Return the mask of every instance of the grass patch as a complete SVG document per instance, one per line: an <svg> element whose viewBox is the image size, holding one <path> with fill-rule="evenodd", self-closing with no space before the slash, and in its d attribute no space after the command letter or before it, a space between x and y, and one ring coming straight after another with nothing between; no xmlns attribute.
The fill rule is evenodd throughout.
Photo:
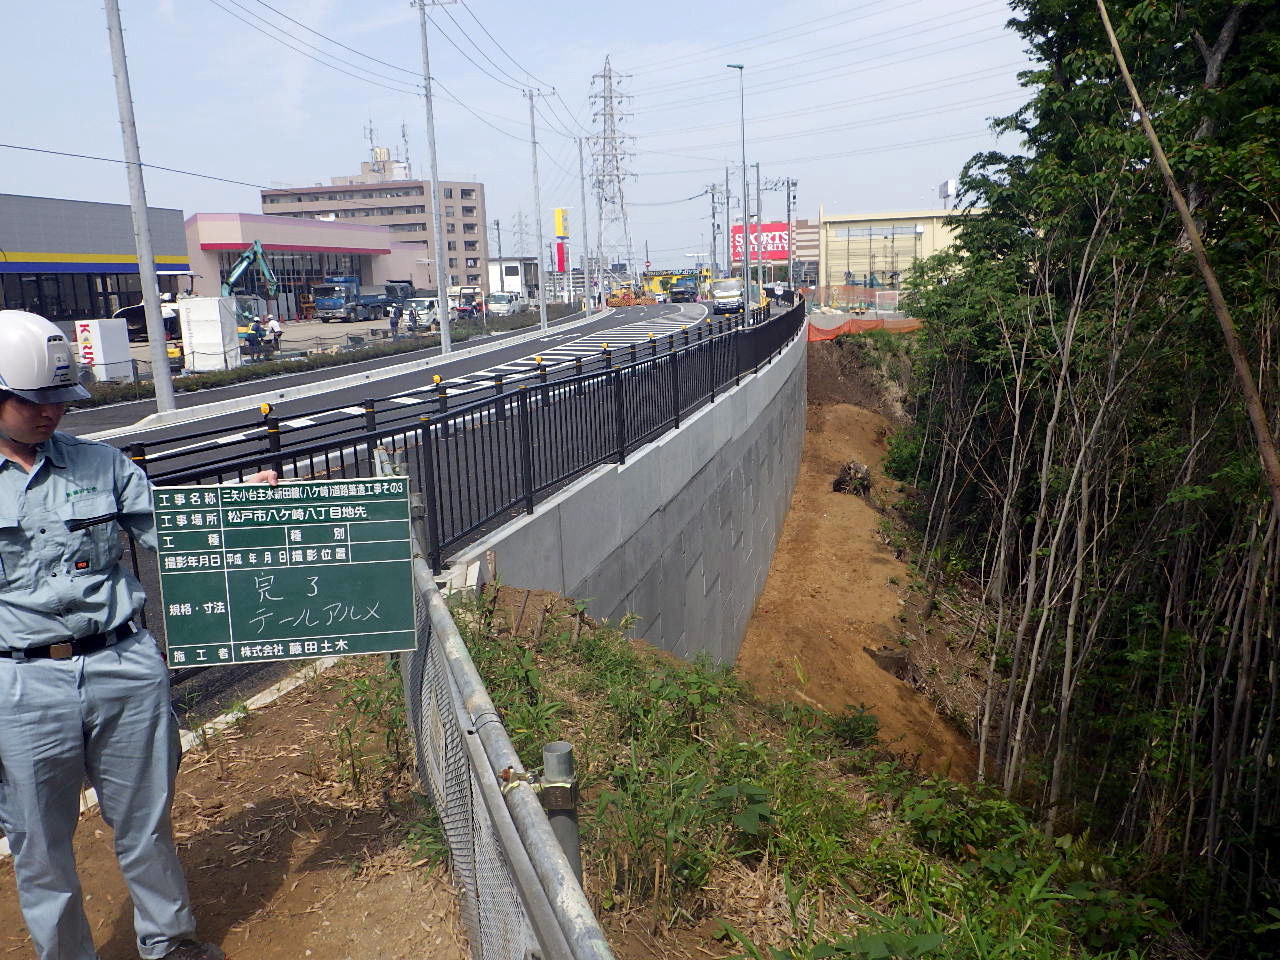
<svg viewBox="0 0 1280 960"><path fill-rule="evenodd" d="M336 353L313 353L302 359L257 362L234 369L175 377L172 384L176 393L193 392L287 374L347 365L361 361L422 351L437 346L439 341L435 334L425 337L384 342ZM140 381L133 383L94 383L87 385L91 397L74 403L75 408L85 408L154 397L154 384L150 381ZM452 335L455 342L466 340L470 332L464 331Z"/></svg>
<svg viewBox="0 0 1280 960"><path fill-rule="evenodd" d="M1122 862L1104 857L1084 838L1044 839L1023 808L998 795L948 781L920 778L877 748L875 715L857 706L834 718L807 707L761 704L729 671L708 662L682 663L626 638L628 624L589 624L579 607L549 596L508 590L461 602L454 612L522 759L536 772L544 742L561 738L575 744L583 798L580 810L588 893L606 926L615 931L640 921L656 937L689 938L716 929L720 948L745 959L930 957L967 960L995 958L1124 958L1159 955L1171 925L1164 905L1125 886ZM527 614L513 627L515 608Z"/></svg>

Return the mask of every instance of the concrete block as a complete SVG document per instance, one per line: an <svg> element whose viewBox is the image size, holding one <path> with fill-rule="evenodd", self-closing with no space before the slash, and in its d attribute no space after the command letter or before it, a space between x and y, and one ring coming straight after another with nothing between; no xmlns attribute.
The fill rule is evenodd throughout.
<svg viewBox="0 0 1280 960"><path fill-rule="evenodd" d="M650 451L630 456L627 462L616 467L622 491L620 525L621 535L624 540L662 509L665 503L661 481L662 458Z"/></svg>
<svg viewBox="0 0 1280 960"><path fill-rule="evenodd" d="M496 558L497 576L503 583L523 588L563 592L566 588L563 572L559 504L547 503L539 506L533 515L523 516L505 525L453 558L454 565L484 564L486 555L491 550ZM486 570L486 579L491 577L491 572Z"/></svg>
<svg viewBox="0 0 1280 960"><path fill-rule="evenodd" d="M620 544L621 487L616 467L605 467L576 482L555 498L560 502L561 538L565 585L571 590L586 579Z"/></svg>

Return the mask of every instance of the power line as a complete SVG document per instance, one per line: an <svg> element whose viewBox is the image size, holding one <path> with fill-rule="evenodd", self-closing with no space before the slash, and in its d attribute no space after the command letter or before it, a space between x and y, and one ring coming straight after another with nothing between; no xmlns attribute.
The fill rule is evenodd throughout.
<svg viewBox="0 0 1280 960"><path fill-rule="evenodd" d="M1014 94L1008 92L962 100L918 110L857 119L853 121L752 138L752 144L758 144L808 138L816 135L837 132L858 127L872 127L947 113L958 108L1004 101ZM735 147L736 143L732 141L698 144L711 149ZM666 155L687 156L693 159L717 159L710 157L700 157L667 152ZM665 153L662 151L651 151L637 150L636 153Z"/></svg>
<svg viewBox="0 0 1280 960"><path fill-rule="evenodd" d="M927 139L907 141L862 149L819 155L808 155L800 157L763 159L759 162L769 165L792 165L818 161L890 152L890 151L972 139L981 136L989 136L992 131L988 128L980 131L973 131ZM704 174L710 172L722 172L725 167L721 166L669 171L644 171L631 174L638 177L657 177L683 175Z"/></svg>
<svg viewBox="0 0 1280 960"><path fill-rule="evenodd" d="M294 46L285 40L270 33L224 6L217 0L207 0L213 5L257 32L283 45L297 53L321 65L350 77L393 92L419 95L421 91L392 86L346 70ZM292 39L298 39L285 31L272 27Z"/></svg>
<svg viewBox="0 0 1280 960"><path fill-rule="evenodd" d="M752 71L783 67L797 62L807 65L815 61L837 56L847 57L847 47L869 45L905 34L914 37L922 34L951 29L961 24L988 16L991 8L1004 6L1003 0L981 0L981 2L953 10L944 15L947 19L936 18L927 25L913 22L893 26L882 30L797 53L751 63ZM690 83L724 80L724 74L718 71L683 80L674 80L638 90L635 95L641 99L658 94L666 95L669 90L686 88Z"/></svg>
<svg viewBox="0 0 1280 960"><path fill-rule="evenodd" d="M254 0L259 4L275 13L284 19L332 44L378 64L418 77L418 72L377 58L347 45L293 18L262 0Z"/></svg>
<svg viewBox="0 0 1280 960"><path fill-rule="evenodd" d="M70 158L120 164L126 163L124 159L83 154L24 145L0 143L0 148ZM261 184L144 162L141 166L148 169L172 173L225 183L261 189L275 189Z"/></svg>
<svg viewBox="0 0 1280 960"><path fill-rule="evenodd" d="M904 87L898 87L887 93L878 92L859 97L825 102L801 109L789 109L786 114L788 118L814 113L827 113L834 109L857 106L868 103L877 103L909 96L922 91L933 91L958 86L967 86L971 81L999 76L1011 69L1026 65L1024 60L949 76ZM672 136L687 136L687 130L668 128L633 134L637 139L658 138ZM728 126L737 129L739 123L737 119L699 125L699 132ZM748 117L746 123L751 124L774 119L774 114Z"/></svg>
<svg viewBox="0 0 1280 960"><path fill-rule="evenodd" d="M943 45L949 52L1004 38L1006 33L1002 30L986 36L977 36L988 33L991 27L982 27L958 37L949 37L908 48L904 51L862 59L847 69L834 72L824 70L811 74L796 74L786 80L772 83L764 83L748 87L753 96L808 85L816 76L826 82L860 72L869 64L888 60L892 63L903 64L917 58L894 60L899 53L910 52L918 54ZM731 96L705 96L697 99L683 100L680 105L682 109L707 105L731 99ZM661 106L636 110L635 113L652 113L667 109ZM978 37L966 43L956 43L957 38Z"/></svg>
<svg viewBox="0 0 1280 960"><path fill-rule="evenodd" d="M469 34L457 21L452 15L447 8L442 6L441 9L450 20L473 47L496 69L512 82L508 84L503 84L520 91L527 85L509 73L493 60L488 54Z"/></svg>
<svg viewBox="0 0 1280 960"><path fill-rule="evenodd" d="M630 72L636 75L642 75L664 69L668 64L686 62L691 58L698 59L721 50L747 48L755 45L751 41L759 40L765 43L776 43L787 34L798 30L792 38L830 29L832 25L823 26L805 30L799 29L809 24L816 24L843 17L845 22L852 22L867 17L866 10L871 7L880 6L893 0L879 0L850 15L845 10L804 21L791 27L748 36L739 40L708 47L688 55L649 63L644 67Z"/></svg>
<svg viewBox="0 0 1280 960"><path fill-rule="evenodd" d="M521 142L528 143L528 139L504 130L484 118L472 108L456 96L438 78L433 76L432 80L435 85L440 87L448 96L447 100L461 107L482 123L503 135Z"/></svg>
<svg viewBox="0 0 1280 960"><path fill-rule="evenodd" d="M679 204L692 201L707 195L708 191L705 189L694 195L677 200L650 202L645 202L631 201L631 206L661 206Z"/></svg>
<svg viewBox="0 0 1280 960"><path fill-rule="evenodd" d="M494 44L519 70L535 81L539 87L552 87L540 79L516 60L503 46L471 9L465 0L460 0L463 7L471 17Z"/></svg>

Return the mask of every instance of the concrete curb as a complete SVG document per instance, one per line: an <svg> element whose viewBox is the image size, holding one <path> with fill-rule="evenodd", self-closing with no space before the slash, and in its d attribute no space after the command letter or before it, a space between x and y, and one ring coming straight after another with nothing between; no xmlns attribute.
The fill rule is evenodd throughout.
<svg viewBox="0 0 1280 960"><path fill-rule="evenodd" d="M127 435L142 429L179 424L231 413L252 411L265 402L275 404L309 397L362 384L429 369L433 366L519 344L543 336L542 329L536 327L529 332L453 351L444 357L439 355L325 380L163 412L153 413L130 425L83 435L85 439L102 441ZM606 309L570 323L548 326L548 332L568 331L612 314L614 307Z"/></svg>

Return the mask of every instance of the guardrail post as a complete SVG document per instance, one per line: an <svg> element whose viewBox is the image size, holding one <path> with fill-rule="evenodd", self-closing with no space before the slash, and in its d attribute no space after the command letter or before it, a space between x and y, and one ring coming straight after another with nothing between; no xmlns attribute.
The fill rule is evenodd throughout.
<svg viewBox="0 0 1280 960"><path fill-rule="evenodd" d="M621 371L613 371L610 376L612 381L612 387L616 441L617 459L619 464L625 463L626 455L625 413L623 399L622 376Z"/></svg>
<svg viewBox="0 0 1280 960"><path fill-rule="evenodd" d="M281 448L280 425L278 418L269 415L266 419L266 437L269 452L278 454ZM278 474L283 472L282 460L277 458L272 460L272 468Z"/></svg>
<svg viewBox="0 0 1280 960"><path fill-rule="evenodd" d="M376 431L376 401L370 398L362 401L362 405L364 409L364 426L367 437L366 447L370 473L371 477L375 471L375 444L374 435Z"/></svg>
<svg viewBox="0 0 1280 960"><path fill-rule="evenodd" d="M134 442L129 447L129 458L134 463L143 471L144 475L148 473L147 458L145 444L141 442Z"/></svg>
<svg viewBox="0 0 1280 960"><path fill-rule="evenodd" d="M428 558L433 574L439 574L442 569L442 553L439 526L439 509L436 497L438 487L430 415L421 415L420 419L419 438L419 446L423 453L423 475L421 479L425 512Z"/></svg>
<svg viewBox="0 0 1280 960"><path fill-rule="evenodd" d="M576 781L573 747L568 742L558 741L543 746L543 777L540 785L539 796L557 840L579 882L582 882L582 871L579 829L577 811L578 789Z"/></svg>
<svg viewBox="0 0 1280 960"><path fill-rule="evenodd" d="M605 370L612 370L612 353L607 343L605 343L602 348L604 367Z"/></svg>
<svg viewBox="0 0 1280 960"><path fill-rule="evenodd" d="M534 490L532 454L531 419L527 391L522 384L516 393L518 414L520 426L521 466L524 505L526 514L534 513Z"/></svg>
<svg viewBox="0 0 1280 960"><path fill-rule="evenodd" d="M679 428L681 424L681 398L679 378L679 354L675 351L674 342L668 355L671 374L671 389L673 416L673 428Z"/></svg>
<svg viewBox="0 0 1280 960"><path fill-rule="evenodd" d="M637 346L634 342L629 345L629 362L632 364L636 363L637 359Z"/></svg>
<svg viewBox="0 0 1280 960"><path fill-rule="evenodd" d="M495 419L500 422L507 420L507 414L506 403L503 398L504 390L504 377L500 374L494 375L495 396L496 400L495 407Z"/></svg>
<svg viewBox="0 0 1280 960"><path fill-rule="evenodd" d="M583 360L579 357L574 359L575 373L574 372L575 380L574 392L575 396L582 396L584 388L581 379L583 375Z"/></svg>
<svg viewBox="0 0 1280 960"><path fill-rule="evenodd" d="M651 356L656 358L658 353L658 347L657 340L653 333L649 333L648 336L651 349Z"/></svg>
<svg viewBox="0 0 1280 960"><path fill-rule="evenodd" d="M448 405L447 389L441 378L438 374L432 377L436 388L436 399L437 411L440 416L440 434L447 439L451 434L451 423L446 417Z"/></svg>
<svg viewBox="0 0 1280 960"><path fill-rule="evenodd" d="M742 369L741 357L742 343L742 331L736 328L730 332L734 367L734 386L740 385Z"/></svg>
<svg viewBox="0 0 1280 960"><path fill-rule="evenodd" d="M687 325L681 328L683 344L685 347L689 346L690 341L690 337Z"/></svg>

